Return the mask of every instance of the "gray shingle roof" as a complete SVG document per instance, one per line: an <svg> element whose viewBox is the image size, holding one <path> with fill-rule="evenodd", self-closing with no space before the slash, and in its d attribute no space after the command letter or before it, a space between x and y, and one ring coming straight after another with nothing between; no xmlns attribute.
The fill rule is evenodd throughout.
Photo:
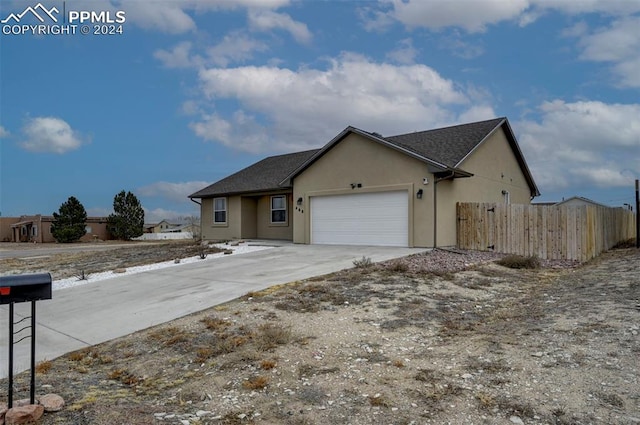
<svg viewBox="0 0 640 425"><path fill-rule="evenodd" d="M268 157L221 180L199 191L189 195L189 198L202 198L240 193L253 192L261 192L273 190L281 190L287 188L279 185L281 181L318 151L318 149Z"/></svg>
<svg viewBox="0 0 640 425"><path fill-rule="evenodd" d="M496 119L442 128L387 137L383 138L393 144L450 167L457 167L462 160L506 118L496 118Z"/></svg>
<svg viewBox="0 0 640 425"><path fill-rule="evenodd" d="M538 191L506 118L502 117L489 120L406 134L384 137L376 133L371 133L349 126L321 149L268 157L189 196L191 198L201 198L251 192L260 192L290 188L290 179L299 174L350 133L354 132L398 150L447 170L456 170L461 173L466 173L458 168L463 160L497 128L503 126L507 137L531 189L532 196L539 196Z"/></svg>

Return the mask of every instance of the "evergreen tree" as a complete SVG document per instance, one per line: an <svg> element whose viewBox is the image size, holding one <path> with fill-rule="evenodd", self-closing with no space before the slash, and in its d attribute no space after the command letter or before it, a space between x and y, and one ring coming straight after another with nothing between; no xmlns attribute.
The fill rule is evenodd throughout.
<svg viewBox="0 0 640 425"><path fill-rule="evenodd" d="M137 197L132 193L123 190L114 197L113 206L114 213L108 216L108 221L109 229L113 236L119 239L129 240L142 235L144 228L144 211Z"/></svg>
<svg viewBox="0 0 640 425"><path fill-rule="evenodd" d="M51 232L56 241L62 243L69 243L77 241L86 234L86 224L87 215L84 206L75 197L71 196L68 200L61 205L58 212L53 213L54 220L51 227Z"/></svg>

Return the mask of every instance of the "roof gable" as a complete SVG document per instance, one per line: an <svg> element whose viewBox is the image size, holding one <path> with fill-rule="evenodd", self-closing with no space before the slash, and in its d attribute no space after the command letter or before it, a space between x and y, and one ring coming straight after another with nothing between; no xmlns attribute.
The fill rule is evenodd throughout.
<svg viewBox="0 0 640 425"><path fill-rule="evenodd" d="M274 190L281 190L288 187L279 184L293 171L319 150L310 150L306 151L268 157L227 177L222 179L203 189L190 195L189 198L202 198L234 194L248 192L260 192Z"/></svg>
<svg viewBox="0 0 640 425"><path fill-rule="evenodd" d="M500 125L507 119L497 117L496 119L442 128L387 137L385 139L396 145L450 167L458 167L461 162L465 158Z"/></svg>

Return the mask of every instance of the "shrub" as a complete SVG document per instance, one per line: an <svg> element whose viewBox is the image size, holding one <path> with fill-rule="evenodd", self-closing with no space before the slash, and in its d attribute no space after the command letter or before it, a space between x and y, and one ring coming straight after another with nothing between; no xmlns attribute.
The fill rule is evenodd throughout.
<svg viewBox="0 0 640 425"><path fill-rule="evenodd" d="M368 268L372 266L373 264L372 260L368 257L363 256L361 259L357 259L353 261L354 266L357 268Z"/></svg>
<svg viewBox="0 0 640 425"><path fill-rule="evenodd" d="M266 323L261 325L260 325L254 337L254 340L257 348L261 351L266 351L274 348L280 345L288 344L292 338L291 327L273 323Z"/></svg>
<svg viewBox="0 0 640 425"><path fill-rule="evenodd" d="M534 256L526 256L528 257L517 255L509 255L497 261L497 264L510 268L515 269L536 269L540 267L540 261L538 257Z"/></svg>

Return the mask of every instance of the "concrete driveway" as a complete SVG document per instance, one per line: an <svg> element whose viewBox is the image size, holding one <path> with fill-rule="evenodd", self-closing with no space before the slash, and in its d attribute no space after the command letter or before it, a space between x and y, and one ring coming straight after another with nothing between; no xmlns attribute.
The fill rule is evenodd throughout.
<svg viewBox="0 0 640 425"><path fill-rule="evenodd" d="M377 262L425 251L423 249L380 247L361 247L314 245L296 245L285 243L271 249L227 256L220 258L101 281L72 288L54 291L52 300L37 301L36 361L55 358L68 352L103 342L227 302L252 291L353 267L353 260L368 257ZM8 375L8 306L1 306L0 311L0 378ZM14 373L28 369L30 342L28 338L14 348ZM30 314L31 303L15 304L15 321Z"/></svg>

